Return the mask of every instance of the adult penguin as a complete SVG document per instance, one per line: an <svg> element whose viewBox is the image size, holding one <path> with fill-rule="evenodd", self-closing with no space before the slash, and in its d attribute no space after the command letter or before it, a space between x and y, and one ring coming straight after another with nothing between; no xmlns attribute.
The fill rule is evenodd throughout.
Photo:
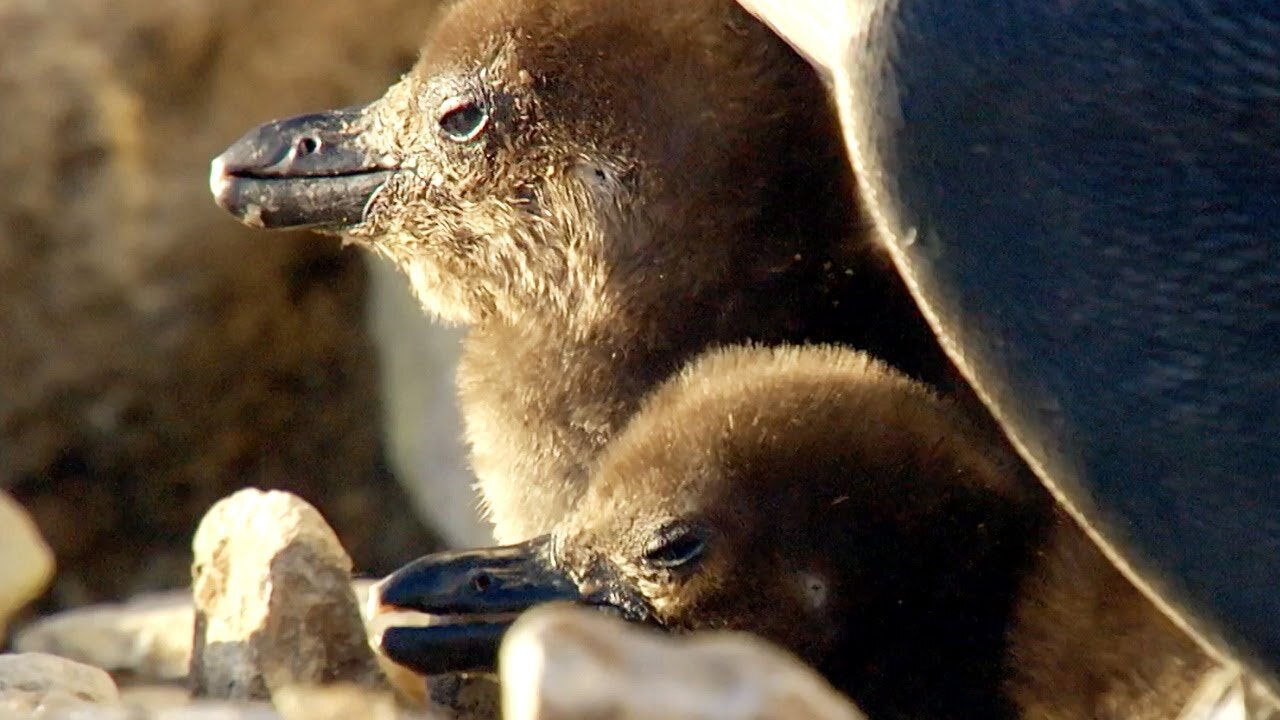
<svg viewBox="0 0 1280 720"><path fill-rule="evenodd" d="M746 0L821 67L833 81L862 191L899 267L948 349L1040 476L1082 517L1128 571L1220 651L1229 649L1274 682L1280 667L1280 429L1280 387L1275 360L1280 353L1280 260L1275 239L1280 220L1280 7L1269 0L1057 3L1034 0L908 0L843 5L789 0Z"/></svg>

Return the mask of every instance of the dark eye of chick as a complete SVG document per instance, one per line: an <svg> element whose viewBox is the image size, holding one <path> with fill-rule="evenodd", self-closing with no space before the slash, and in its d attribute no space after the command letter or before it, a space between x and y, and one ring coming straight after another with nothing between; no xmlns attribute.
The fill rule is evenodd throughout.
<svg viewBox="0 0 1280 720"><path fill-rule="evenodd" d="M658 568L672 569L690 566L701 558L705 551L709 537L705 529L698 526L680 523L665 527L650 544L642 556L645 563Z"/></svg>
<svg viewBox="0 0 1280 720"><path fill-rule="evenodd" d="M446 138L452 141L461 143L470 141L475 138L484 130L488 123L489 115L488 109L478 101L471 99L458 99L447 103L438 120L439 127Z"/></svg>

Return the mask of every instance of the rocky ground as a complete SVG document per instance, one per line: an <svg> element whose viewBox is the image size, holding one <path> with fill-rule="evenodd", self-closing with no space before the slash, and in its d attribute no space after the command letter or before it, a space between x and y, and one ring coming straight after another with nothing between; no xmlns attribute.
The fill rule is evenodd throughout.
<svg viewBox="0 0 1280 720"><path fill-rule="evenodd" d="M0 720L17 717L68 720L232 720L365 717L374 720L451 718L485 720L501 715L509 720L665 719L672 720L766 720L801 717L823 720L855 720L860 714L814 672L786 654L746 635L719 634L682 638L660 636L588 609L551 606L526 614L509 633L500 656L500 699L485 678L436 683L428 699L427 681L390 665L371 652L361 610L368 583L352 583L352 561L316 508L292 494L245 489L218 502L203 519L195 535L191 591L144 597L125 604L81 609L43 619L18 633L15 653L0 654ZM49 580L48 549L18 507L0 527L0 545L14 550L0 568L0 588L24 588L30 598ZM23 597L0 608L0 624Z"/></svg>

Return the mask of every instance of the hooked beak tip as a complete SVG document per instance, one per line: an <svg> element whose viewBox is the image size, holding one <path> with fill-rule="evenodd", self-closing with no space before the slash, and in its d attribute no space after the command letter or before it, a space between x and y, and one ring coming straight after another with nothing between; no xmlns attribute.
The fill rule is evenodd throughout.
<svg viewBox="0 0 1280 720"><path fill-rule="evenodd" d="M359 108L299 116L270 122L249 131L210 163L209 187L217 204L245 224L257 228L301 228L346 229L364 221L366 205L399 168L394 159L366 147L358 122Z"/></svg>

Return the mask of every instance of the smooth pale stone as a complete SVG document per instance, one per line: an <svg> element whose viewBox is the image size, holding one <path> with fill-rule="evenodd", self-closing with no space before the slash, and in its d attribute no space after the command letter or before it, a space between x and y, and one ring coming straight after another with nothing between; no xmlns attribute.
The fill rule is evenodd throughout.
<svg viewBox="0 0 1280 720"><path fill-rule="evenodd" d="M39 653L0 654L0 718L17 717L36 717L58 713L80 712L85 706L100 705L118 705L120 701L118 689L109 674L98 668L55 656Z"/></svg>
<svg viewBox="0 0 1280 720"><path fill-rule="evenodd" d="M52 579L55 565L53 553L26 511L6 493L0 492L0 553L0 639L5 635L7 622L12 615L41 594Z"/></svg>
<svg viewBox="0 0 1280 720"><path fill-rule="evenodd" d="M119 604L103 604L59 613L42 619L24 628L14 639L14 648L23 652L44 652L58 655L116 672L126 672L145 680L176 680L186 677L190 663L194 622L194 613L190 592L185 590L142 595Z"/></svg>
<svg viewBox="0 0 1280 720"><path fill-rule="evenodd" d="M751 635L723 632L677 636L663 635L586 608L550 604L527 613L517 620L505 638L498 658L504 720L585 720L599 718L614 720L785 720L796 718L819 720L863 720L863 715L816 672L787 653Z"/></svg>

